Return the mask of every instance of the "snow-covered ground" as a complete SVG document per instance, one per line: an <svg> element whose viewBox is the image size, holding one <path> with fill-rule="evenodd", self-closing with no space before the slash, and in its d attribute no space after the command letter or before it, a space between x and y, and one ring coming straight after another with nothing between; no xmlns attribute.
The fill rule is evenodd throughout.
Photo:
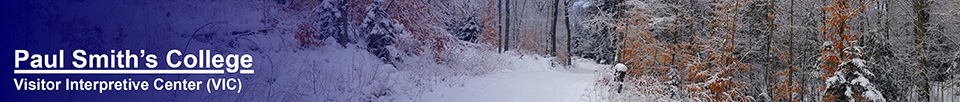
<svg viewBox="0 0 960 102"><path fill-rule="evenodd" d="M364 50L353 47L324 46L316 49L305 49L301 51L283 52L268 54L274 60L282 60L294 62L282 62L268 65L275 67L254 80L266 80L265 83L257 83L247 95L274 95L259 101L363 101L388 102L392 101L409 102L579 102L593 100L588 96L598 79L599 70L609 69L609 65L596 64L586 60L577 60L572 67L551 64L552 58L546 58L535 55L529 55L521 56L513 52L499 53L491 51L481 51L473 49L458 55L450 55L448 59L461 59L448 61L443 63L429 63L429 58L420 58L408 55L403 63L387 64L380 62L371 54Z"/></svg>
<svg viewBox="0 0 960 102"><path fill-rule="evenodd" d="M375 56L358 46L351 44L343 47L332 44L316 48L299 48L296 42L282 42L261 52L268 61L261 65L269 70L260 71L252 80L249 90L242 94L249 96L265 96L253 100L262 101L337 101L412 102L580 102L590 100L588 96L591 88L595 88L601 72L609 72L610 65L597 64L585 59L576 60L571 67L553 64L554 58L547 58L536 55L522 55L512 51L502 53L463 46L453 47L442 57L443 63L434 62L432 57L404 56L404 62L390 64L384 63ZM250 37L255 43L267 43L278 40L292 38L289 34L277 38L266 35L254 35ZM229 97L207 97L206 100L219 100L230 99ZM330 39L324 42L337 42Z"/></svg>
<svg viewBox="0 0 960 102"><path fill-rule="evenodd" d="M602 70L609 69L609 65L596 64L588 60L575 60L573 66L553 65L554 59L531 54L520 54L515 51L499 53L486 46L457 42L447 43L448 47L435 58L426 54L400 54L403 62L385 63L369 51L365 43L340 44L332 38L322 39L324 46L303 46L294 36L297 29L296 22L306 22L305 18L294 18L282 19L274 26L262 21L274 16L284 17L297 15L283 13L263 6L274 2L205 1L145 2L94 2L41 2L44 6L69 17L80 16L74 19L62 18L48 18L50 23L68 25L53 31L70 32L74 29L100 29L111 32L89 34L78 37L130 39L116 43L144 40L154 42L149 44L137 43L116 46L132 47L153 46L144 50L159 51L174 49L209 49L215 52L230 53L248 53L256 56L256 74L252 75L234 76L244 79L243 93L211 93L186 91L182 92L163 92L151 93L156 100L169 101L290 101L375 102L388 101L438 102L552 102L589 101L590 89L596 87L596 83ZM127 15L115 16L107 14L100 14L99 11L109 11L122 12ZM191 75L190 78L221 77L217 75ZM89 6L118 8L103 8L81 9ZM84 38L64 38L85 42ZM93 14L81 13L76 12L98 12ZM91 22L73 24L68 22ZM55 32L48 32L52 35L60 34ZM92 32L97 30L82 30Z"/></svg>
<svg viewBox="0 0 960 102"><path fill-rule="evenodd" d="M546 58L532 57L524 57L511 62L520 66L512 68L508 68L486 75L466 79L462 84L449 86L434 86L432 91L425 94L420 101L429 102L578 102L587 101L588 88L593 87L594 83L598 79L596 70L610 66L586 62L587 63L578 63L573 67L552 67L550 63Z"/></svg>

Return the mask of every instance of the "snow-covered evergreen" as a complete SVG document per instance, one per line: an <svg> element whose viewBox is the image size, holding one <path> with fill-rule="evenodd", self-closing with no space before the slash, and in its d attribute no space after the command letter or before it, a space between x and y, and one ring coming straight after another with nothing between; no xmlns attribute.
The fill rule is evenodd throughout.
<svg viewBox="0 0 960 102"><path fill-rule="evenodd" d="M862 49L865 47L855 46L851 46L844 49L843 53L850 55L851 59L841 61L837 67L837 71L825 79L826 87L825 93L832 97L837 97L834 99L843 100L855 101L862 100L867 100L877 102L885 102L886 100L883 95L870 80L875 78L875 74L869 70L875 70L877 66L870 66L875 65L861 58ZM831 43L825 43L824 46L836 46Z"/></svg>

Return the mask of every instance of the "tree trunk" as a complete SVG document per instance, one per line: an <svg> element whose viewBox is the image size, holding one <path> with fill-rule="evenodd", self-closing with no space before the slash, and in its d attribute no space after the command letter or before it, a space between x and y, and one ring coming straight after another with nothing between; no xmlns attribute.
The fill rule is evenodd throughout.
<svg viewBox="0 0 960 102"><path fill-rule="evenodd" d="M553 56L559 55L557 49L557 37L556 39L557 33L556 29L557 27L558 17L560 6L560 0L555 0L555 8L553 14L553 21L551 25L550 31L551 35L551 39L550 41L551 45L550 54L555 55Z"/></svg>
<svg viewBox="0 0 960 102"><path fill-rule="evenodd" d="M497 47L498 47L497 51L501 53L503 52L503 43L501 42L504 38L503 33L504 33L503 20L504 17L503 12L503 1L505 0L498 0L497 3L498 8L497 6L498 18L498 23L497 27L499 28L498 36L498 40Z"/></svg>
<svg viewBox="0 0 960 102"><path fill-rule="evenodd" d="M791 26L794 26L794 0L790 0L790 4L789 19L788 19L790 23L788 26L789 31L788 33L789 35L788 40L790 41L788 51L788 57L789 55L787 62L789 67L787 69L788 71L786 81L787 79L787 85L793 86L791 85L795 84L793 82L792 76L794 71L794 60L792 60L796 58L793 51L794 51L795 40L794 38L796 34L794 32L794 28ZM798 90L791 90L790 92L789 90L788 98L787 96L788 101L797 101L799 100L794 100L794 97L792 93Z"/></svg>
<svg viewBox="0 0 960 102"><path fill-rule="evenodd" d="M567 60L567 65L572 65L572 42L572 34L570 27L571 20L569 18L569 9L567 9L569 6L569 0L566 0L565 4L564 2L564 7L563 7L565 11L564 14L564 19L567 21L564 23L568 35L567 36L567 57L566 62Z"/></svg>
<svg viewBox="0 0 960 102"><path fill-rule="evenodd" d="M775 72L774 67L776 67L774 64L776 59L773 57L774 53L772 43L774 41L773 36L774 38L775 20L773 17L768 17L768 24L769 22L767 29L766 42L765 47L767 48L766 51L766 56L764 56L767 62L766 68L765 69L767 70L765 74L767 80L766 81L770 84L767 84L767 91L770 92L776 92L773 88L777 82L774 77ZM766 14L767 12L767 16L773 16L775 12L774 13L776 4L774 0L770 0L766 2L770 4L765 7L767 9Z"/></svg>
<svg viewBox="0 0 960 102"><path fill-rule="evenodd" d="M924 25L929 21L929 14L924 10L927 6L924 0L913 0L913 10L917 17L914 22L915 26L914 28L915 38L915 42L917 46L915 53L917 58L917 64L920 71L921 78L919 94L920 99L918 100L921 102L930 102L929 91L929 77L927 73L926 66L926 61L925 57L926 49L926 45L924 42L924 37L927 30Z"/></svg>
<svg viewBox="0 0 960 102"><path fill-rule="evenodd" d="M503 0L507 2L505 2L505 6L506 10L505 9L506 14L505 19L505 26L506 26L504 34L505 34L504 37L503 41L504 45L503 47L504 51L508 51L510 46L509 43L510 38L510 34L511 26L510 28L511 22L510 24L511 15L510 10L511 12L510 5L510 0Z"/></svg>

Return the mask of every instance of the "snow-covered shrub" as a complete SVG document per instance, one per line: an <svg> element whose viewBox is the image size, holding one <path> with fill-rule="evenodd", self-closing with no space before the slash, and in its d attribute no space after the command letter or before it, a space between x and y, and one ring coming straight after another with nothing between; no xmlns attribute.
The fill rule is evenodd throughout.
<svg viewBox="0 0 960 102"><path fill-rule="evenodd" d="M474 42L476 42L476 40L480 35L480 34L483 29L480 24L479 20L474 16L467 16L469 17L464 17L461 19L450 19L453 20L446 23L447 27L446 30L452 34L455 37L460 40Z"/></svg>
<svg viewBox="0 0 960 102"><path fill-rule="evenodd" d="M866 100L878 102L885 102L886 100L883 95L875 86L870 80L873 79L874 74L870 70L874 67L868 66L873 64L861 58L863 47L857 46L850 46L842 50L845 55L849 56L850 60L840 60L834 72L826 76L825 99L844 100L856 101L857 100ZM824 47L836 46L831 43L825 43Z"/></svg>
<svg viewBox="0 0 960 102"><path fill-rule="evenodd" d="M620 4L628 9L623 12L624 17L617 19L614 24L616 33L620 34L617 45L619 49L617 57L619 62L623 63L628 67L627 72L629 76L628 80L624 81L626 94L657 94L670 97L675 97L676 100L699 101L748 101L753 98L743 92L748 88L748 84L737 79L745 76L735 74L749 69L749 65L741 62L734 52L739 47L736 43L737 28L733 25L713 25L702 30L709 33L681 33L678 29L694 24L678 23L683 21L666 12L682 12L680 11L662 11L671 6L693 6L691 5L676 5L667 3L652 1L631 0ZM710 21L728 24L734 24L732 20L724 15L718 15ZM638 90L643 93L629 92ZM722 5L735 5L733 4L717 4ZM695 3L706 3L704 2L691 2Z"/></svg>
<svg viewBox="0 0 960 102"><path fill-rule="evenodd" d="M571 21L576 23L570 28L579 30L570 33L574 33L573 37L572 50L573 55L578 55L586 58L590 58L597 62L606 63L614 62L616 54L617 46L611 46L617 44L618 38L617 40L618 35L614 29L614 23L619 22L617 18L614 18L619 10L619 0L603 0L595 3L590 1L579 1L573 4L583 8L577 8L578 12L570 12L573 20L579 18L583 20Z"/></svg>
<svg viewBox="0 0 960 102"><path fill-rule="evenodd" d="M422 56L434 56L434 59L439 60L440 52L444 50L447 41L449 40L449 36L442 28L442 22L446 19L440 12L444 10L440 8L442 3L426 0L405 0L400 2L396 1L389 3L387 11L390 15L390 18L395 20L402 26L405 33L398 34L397 44L396 48L403 51L407 54Z"/></svg>
<svg viewBox="0 0 960 102"><path fill-rule="evenodd" d="M825 26L820 29L829 32L821 37L826 40L822 45L820 50L821 54L819 58L820 67L827 72L820 77L825 80L825 86L822 87L823 101L855 101L859 100L866 101L870 101L885 102L886 100L880 92L871 82L873 74L870 70L869 62L866 61L863 54L863 47L858 42L863 38L856 34L852 34L845 22L856 16L860 10L865 8L861 7L863 3L854 3L843 0L836 0L834 4L822 10L826 12L839 12L828 15L825 23L830 24L830 26ZM861 4L855 6L852 4Z"/></svg>
<svg viewBox="0 0 960 102"><path fill-rule="evenodd" d="M355 41L350 39L347 34L348 24L346 21L346 12L343 12L344 6L337 6L339 5L343 5L343 2L334 2L334 0L327 0L323 2L317 7L313 9L316 14L316 18L312 19L317 21L313 21L318 30L317 34L318 34L319 39L324 39L328 37L332 37L342 46L346 46L345 44Z"/></svg>
<svg viewBox="0 0 960 102"><path fill-rule="evenodd" d="M389 63L396 61L401 61L397 54L390 52L399 52L392 45L395 43L394 36L400 33L403 33L402 26L395 23L395 21L389 18L391 16L386 11L386 7L381 6L386 4L387 2L380 0L375 0L372 4L368 5L365 10L367 10L367 14L363 20L363 22L360 26L367 34L365 38L368 51L379 57L386 62Z"/></svg>

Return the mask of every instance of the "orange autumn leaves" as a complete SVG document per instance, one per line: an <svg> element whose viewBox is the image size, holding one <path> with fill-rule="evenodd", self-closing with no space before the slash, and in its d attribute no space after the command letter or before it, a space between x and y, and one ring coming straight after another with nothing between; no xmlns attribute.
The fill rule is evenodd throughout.
<svg viewBox="0 0 960 102"><path fill-rule="evenodd" d="M628 66L628 74L634 77L645 76L655 77L663 82L680 82L679 88L690 96L699 100L730 101L748 101L747 95L741 92L747 88L747 83L734 79L738 76L733 73L749 70L749 65L742 63L732 53L738 48L734 41L736 41L736 15L731 13L736 8L743 6L737 2L728 1L713 7L720 11L710 19L710 34L678 34L676 26L665 27L666 31L662 34L650 31L656 28L652 21L655 18L643 9L635 8L625 11L625 16L616 25L615 30L620 36L618 60ZM696 39L657 38L658 35L683 36L690 36ZM683 25L677 22L671 22L671 25ZM667 83L642 83L646 84L669 84ZM648 92L664 92L656 91L636 90Z"/></svg>
<svg viewBox="0 0 960 102"><path fill-rule="evenodd" d="M828 14L824 21L825 22L824 26L819 29L826 33L819 37L827 41L820 50L821 56L818 58L822 61L820 66L826 73L819 77L829 83L828 78L833 77L837 71L846 71L844 73L851 73L852 69L841 69L841 64L849 62L856 57L850 54L858 54L859 52L851 52L847 50L857 45L854 43L859 40L860 36L854 33L850 33L852 29L846 22L853 20L851 19L860 15L867 7L864 1L834 0L831 5L828 6L821 9ZM826 85L819 88L824 92L823 101L849 100L851 98L863 100L863 96L860 96L859 93L851 94L855 97L849 97L839 94L841 90L827 90L831 87L838 87Z"/></svg>

